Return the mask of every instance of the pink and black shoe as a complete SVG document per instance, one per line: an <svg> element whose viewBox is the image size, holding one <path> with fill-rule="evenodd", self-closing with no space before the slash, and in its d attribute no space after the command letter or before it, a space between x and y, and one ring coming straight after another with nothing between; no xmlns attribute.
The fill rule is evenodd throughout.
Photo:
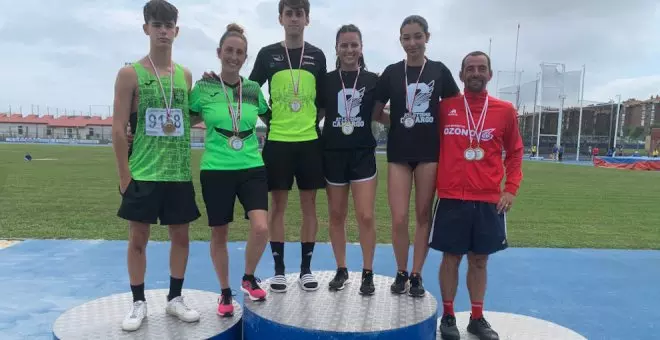
<svg viewBox="0 0 660 340"><path fill-rule="evenodd" d="M232 317L234 313L234 309L232 295L223 293L219 299L218 300L218 305L217 314L223 317Z"/></svg>
<svg viewBox="0 0 660 340"><path fill-rule="evenodd" d="M260 280L251 275L244 275L241 286L241 290L248 295L249 299L253 301L264 301L267 295L266 291L259 285Z"/></svg>

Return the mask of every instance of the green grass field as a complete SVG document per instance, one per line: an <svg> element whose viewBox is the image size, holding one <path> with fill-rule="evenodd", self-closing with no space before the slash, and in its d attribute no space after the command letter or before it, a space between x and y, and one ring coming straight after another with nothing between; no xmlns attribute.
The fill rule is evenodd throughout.
<svg viewBox="0 0 660 340"><path fill-rule="evenodd" d="M507 224L511 245L515 247L539 247L660 249L660 173L604 169L581 166L534 162L524 162L525 177L514 208L507 216ZM100 147L0 144L0 238L17 238L127 239L127 224L115 215L120 202L113 152L110 147ZM379 183L376 208L378 243L390 243L390 217L387 204L385 157L379 157ZM193 159L197 200L203 215L191 228L191 239L208 241L209 235L198 178L201 150L193 150ZM296 241L301 222L299 203L297 192L292 192L286 218L287 240ZM318 241L327 241L328 216L325 192L319 191L317 202L320 228ZM237 205L235 221L231 226L230 236L232 240L245 240L248 225L243 218L243 210ZM352 207L347 223L350 242L357 242L357 232ZM160 240L167 239L166 228L154 227L151 239ZM22 161L27 150L37 159L49 158L54 160Z"/></svg>

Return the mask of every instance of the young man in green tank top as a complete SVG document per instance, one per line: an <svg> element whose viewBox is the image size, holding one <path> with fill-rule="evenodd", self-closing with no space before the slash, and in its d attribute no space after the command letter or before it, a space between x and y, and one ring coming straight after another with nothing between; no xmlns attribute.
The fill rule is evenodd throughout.
<svg viewBox="0 0 660 340"><path fill-rule="evenodd" d="M166 312L186 322L199 321L199 313L186 305L181 294L188 256L189 242L189 223L201 216L196 203L191 171L190 125L188 98L192 83L192 77L189 71L172 61L172 44L179 31L177 25L178 9L164 0L151 0L144 7L144 32L150 39L150 50L148 56L120 70L116 79L113 121L113 143L120 181L119 188L122 200L117 216L129 221L128 267L133 303L122 324L122 330L131 331L138 330L147 314L147 304L144 291L144 280L146 268L146 247L149 237L151 224L169 225L169 235L171 240L170 259L170 287ZM129 122L134 137L129 150L126 129Z"/></svg>

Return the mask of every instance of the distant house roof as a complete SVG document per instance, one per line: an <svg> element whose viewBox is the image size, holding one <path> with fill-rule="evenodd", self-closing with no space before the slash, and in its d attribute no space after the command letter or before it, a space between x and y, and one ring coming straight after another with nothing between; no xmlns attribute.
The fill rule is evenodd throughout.
<svg viewBox="0 0 660 340"><path fill-rule="evenodd" d="M24 116L20 114L6 114L0 113L0 124L4 123L15 124L41 124L53 127L76 128L84 128L88 126L112 126L112 117L103 118L99 116L61 116L56 118L52 115L46 115L40 116L31 114L31 115ZM205 129L204 123L200 123L193 127L197 128Z"/></svg>

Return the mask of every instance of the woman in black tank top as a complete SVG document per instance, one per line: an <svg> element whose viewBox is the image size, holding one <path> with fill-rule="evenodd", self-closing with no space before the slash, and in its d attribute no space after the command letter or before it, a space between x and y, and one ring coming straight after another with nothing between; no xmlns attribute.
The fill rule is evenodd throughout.
<svg viewBox="0 0 660 340"><path fill-rule="evenodd" d="M373 93L378 78L376 74L366 70L362 53L362 38L359 29L353 25L346 25L341 27L337 33L336 40L337 61L335 70L327 74L324 98L325 107L322 139L324 150L324 173L327 183L326 189L330 215L329 232L338 269L335 277L329 284L330 290L342 290L348 277L348 270L346 264L346 246L345 227L348 208L349 191L352 190L363 255L363 267L360 294L373 295L374 289L372 267L376 240L374 210L377 181L377 170L375 156L376 142L371 129L373 102Z"/></svg>
<svg viewBox="0 0 660 340"><path fill-rule="evenodd" d="M436 119L439 99L454 96L460 92L448 68L441 62L430 60L425 56L426 45L430 37L428 24L424 18L414 15L406 18L400 28L400 42L406 54L405 60L390 65L385 69L378 82L376 93L376 100L373 114L374 120L389 124L387 153L388 163L388 198L392 219L392 237L397 266L397 276L391 287L392 293L403 294L407 292L412 296L418 297L426 295L422 282L421 273L428 250L432 203L434 197L436 172L439 149L439 135ZM409 209L413 182L415 187L415 207L416 227L414 245L413 265L410 277L408 276L409 222ZM389 101L389 115L384 115L383 110Z"/></svg>

